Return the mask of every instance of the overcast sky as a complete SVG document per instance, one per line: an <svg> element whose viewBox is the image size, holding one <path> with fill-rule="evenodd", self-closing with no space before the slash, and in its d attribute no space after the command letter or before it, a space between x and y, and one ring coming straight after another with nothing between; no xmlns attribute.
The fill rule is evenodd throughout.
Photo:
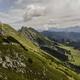
<svg viewBox="0 0 80 80"><path fill-rule="evenodd" d="M40 30L46 29L46 30L51 27L66 27L71 26L80 25L80 0L0 0L0 21L3 22L8 23L17 29L21 27L22 25L24 26L33 27L37 29L42 29Z"/></svg>

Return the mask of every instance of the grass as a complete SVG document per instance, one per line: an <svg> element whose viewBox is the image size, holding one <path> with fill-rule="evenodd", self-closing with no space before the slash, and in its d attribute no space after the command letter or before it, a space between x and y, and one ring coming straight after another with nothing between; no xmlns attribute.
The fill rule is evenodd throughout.
<svg viewBox="0 0 80 80"><path fill-rule="evenodd" d="M76 73L68 68L64 67L61 62L57 59L53 57L47 53L43 51L36 46L29 40L25 38L22 34L20 34L17 32L12 28L8 25L4 24L3 26L3 30L6 32L6 36L4 37L8 37L9 36L15 39L15 41L16 39L18 43L15 43L18 45L10 45L12 44L4 45L0 44L0 51L1 51L0 55L2 56L6 56L8 55L12 56L15 54L13 53L18 54L19 54L23 56L22 58L21 58L26 65L25 71L27 72L23 74L21 73L17 73L16 70L8 69L4 69L4 68L0 66L0 74L4 75L3 76L7 76L8 78L8 80L80 80L80 78L77 73ZM27 49L29 50L25 50L21 45L22 45ZM3 42L1 38L1 43ZM28 60L31 59L31 62ZM1 28L2 28L1 24L0 27ZM2 80L4 80L4 77L3 78Z"/></svg>
<svg viewBox="0 0 80 80"><path fill-rule="evenodd" d="M69 55L69 58L70 62L78 66L80 66L80 50L76 49L73 48L73 47L62 45L60 43L60 47L65 49L69 51L70 51L71 55Z"/></svg>
<svg viewBox="0 0 80 80"><path fill-rule="evenodd" d="M32 80L36 78L37 80L45 80L47 78L48 80L52 79L52 80L60 80L60 79L63 79L63 80L68 80L68 78L67 75L64 72L59 70L58 68L55 67L58 66L56 63L53 62L51 62L52 64L51 65L49 64L50 63L50 60L46 59L45 57L43 57L42 56L41 57L34 54L34 52L31 52L31 51L26 51L20 47L19 45L17 47L15 46L8 45L8 46L2 46L1 44L0 49L1 50L3 56L10 54L11 56L15 52L19 54L22 54L23 56L25 56L26 59L24 61L26 63L27 66L26 69L27 73L25 74L24 75L26 75L27 79ZM9 80L14 80L10 78L13 78L13 75L15 76L15 80L17 80L17 78L19 78L19 80L25 80L25 76L23 76L23 79L22 79L22 77L20 76L20 78L19 78L19 75L23 75L23 74L20 73L17 73L15 71L9 70L8 69L7 70L3 68L1 69L2 71L0 71L0 72L4 72L5 71L5 73L4 74L7 75ZM31 58L33 62L32 64L27 61L28 58ZM12 50L12 51L15 51L11 53L11 52L7 52L8 49ZM33 73L29 72L29 70L32 70L33 71ZM43 75L43 72L45 72L46 76ZM4 51L4 49L6 50ZM8 72L8 74L6 74ZM34 73L36 73L36 75ZM39 75L38 73L40 73ZM57 75L59 76L57 77ZM76 80L78 80L77 78ZM61 66L62 67L62 66ZM9 76L10 75L10 76ZM16 77L17 76L17 77ZM21 79L20 79L21 78Z"/></svg>
<svg viewBox="0 0 80 80"><path fill-rule="evenodd" d="M5 31L6 37L7 35L12 37L25 47L29 49L33 49L33 47L36 52L38 49L31 41L27 39L21 34L16 31L7 24L3 24L3 25L4 26L0 25L0 29L4 29L2 30Z"/></svg>

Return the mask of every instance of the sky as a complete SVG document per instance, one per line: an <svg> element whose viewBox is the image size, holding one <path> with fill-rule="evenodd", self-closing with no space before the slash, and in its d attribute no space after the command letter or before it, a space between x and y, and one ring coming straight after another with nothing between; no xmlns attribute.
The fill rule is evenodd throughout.
<svg viewBox="0 0 80 80"><path fill-rule="evenodd" d="M62 28L63 27L77 26L80 26L80 0L0 0L0 22L7 23L14 27L15 29L19 29L22 26L32 27L36 29L43 30L48 30L49 28L56 27Z"/></svg>

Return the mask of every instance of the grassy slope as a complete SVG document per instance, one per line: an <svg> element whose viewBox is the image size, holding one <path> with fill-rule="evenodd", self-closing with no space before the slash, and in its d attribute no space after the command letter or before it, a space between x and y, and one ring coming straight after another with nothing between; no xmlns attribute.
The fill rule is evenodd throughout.
<svg viewBox="0 0 80 80"><path fill-rule="evenodd" d="M70 51L70 52L72 56L69 57L70 62L76 65L80 66L80 50L76 49L72 48L74 47L67 46L60 44L60 47Z"/></svg>
<svg viewBox="0 0 80 80"><path fill-rule="evenodd" d="M48 45L52 46L50 45L56 42L54 42L52 43L51 41L41 34L35 30L31 28L24 28L26 27L22 28L20 32L22 33L27 37L26 35L28 35L32 37L32 40L34 42L33 40L36 40L38 38L42 40L41 41L47 45ZM80 63L79 64L80 56L78 55L80 51L78 50L76 50L68 46L64 46L64 44L62 48L60 45L60 48L61 48L67 51L70 51L71 55L68 54L69 58L69 62L78 66ZM73 59L72 57L73 55ZM75 63L74 61L75 59ZM36 41L36 42L37 42L38 41ZM59 47L58 45L57 46ZM67 48L68 48L68 49L67 50ZM67 53L66 54L67 56ZM67 64L67 66L68 66L68 65Z"/></svg>
<svg viewBox="0 0 80 80"><path fill-rule="evenodd" d="M31 43L31 41L27 39L25 39L25 37L21 34L20 34L17 32L7 24L2 25L4 26L0 25L0 28L4 30L6 33L6 35L11 36L15 39L19 41L20 44L24 44L22 45L27 48L31 49L35 48L33 49L37 49L37 47L32 44L34 43Z"/></svg>
<svg viewBox="0 0 80 80"><path fill-rule="evenodd" d="M69 69L65 67L59 62L55 59L49 55L48 56L46 52L46 55L45 52L40 50L40 49L33 45L30 41L25 39L26 38L16 32L15 30L10 27L7 27L9 26L5 24L3 27L3 30L6 31L8 37L9 36L10 36L14 38L15 39L27 49L28 49L30 50L26 51L19 45L15 46L10 45L6 46L0 45L0 49L2 52L2 54L0 55L6 56L4 55L9 54L11 55L15 52L21 54L27 58L25 59L31 58L33 61L33 63L31 64L27 62L29 61L25 60L23 61L28 64L25 65L27 65L26 69L27 73L24 75L20 73L16 73L15 71L5 69L1 67L0 69L0 73L4 75L4 76L6 75L10 78L7 80L13 80L13 76L14 78L14 80L27 80L25 79L31 80L35 80L33 79L38 80L80 80L79 76L74 72ZM8 48L10 50L12 50L12 52L9 52L7 53ZM27 70L31 70L34 72L32 73ZM43 75L43 73L44 71L46 76ZM39 71L40 75L38 73ZM0 28L2 27L1 25ZM34 74L35 73L37 74Z"/></svg>

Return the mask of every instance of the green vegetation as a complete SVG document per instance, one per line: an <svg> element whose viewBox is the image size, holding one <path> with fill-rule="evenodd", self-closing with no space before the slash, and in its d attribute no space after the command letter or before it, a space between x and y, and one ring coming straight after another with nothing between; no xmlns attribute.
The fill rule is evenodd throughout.
<svg viewBox="0 0 80 80"><path fill-rule="evenodd" d="M31 42L30 40L25 38L25 36L19 33L8 25L6 24L2 25L4 26L0 25L0 29L5 33L1 34L0 35L0 80L80 80L80 79L79 75L75 72L64 66L60 60L59 60L42 50Z"/></svg>
<svg viewBox="0 0 80 80"><path fill-rule="evenodd" d="M74 47L67 46L60 44L60 47L65 49L69 51L70 53L71 54L67 56L69 56L69 61L74 64L78 66L80 66L80 50L76 49L74 49Z"/></svg>

